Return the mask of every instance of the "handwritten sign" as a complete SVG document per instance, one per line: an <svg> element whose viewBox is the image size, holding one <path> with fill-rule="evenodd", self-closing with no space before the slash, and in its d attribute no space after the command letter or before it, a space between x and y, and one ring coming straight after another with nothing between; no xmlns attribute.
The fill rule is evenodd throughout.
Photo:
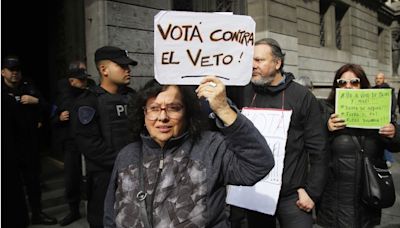
<svg viewBox="0 0 400 228"><path fill-rule="evenodd" d="M392 93L391 89L336 89L336 97L335 112L338 113L340 118L344 118L346 123L346 127L358 128L377 129L389 123L391 119L391 98Z"/></svg>
<svg viewBox="0 0 400 228"><path fill-rule="evenodd" d="M258 182L253 186L236 186L230 185L228 188L228 192L226 202L229 204L256 211L267 214L274 215L275 213L281 187L282 183L282 173L283 171L288 128L289 128L292 111L273 109L249 108L243 108L242 112L247 118L251 120L256 127L265 138L273 154L275 162L275 165L268 175Z"/></svg>
<svg viewBox="0 0 400 228"><path fill-rule="evenodd" d="M255 21L249 16L233 15L214 13L184 12L182 11L161 11L154 17L154 67L155 77L158 82L162 84L178 84L195 85L199 84L203 77L207 75L215 75L221 79L225 85L245 85L249 83L252 72L252 64L255 28Z"/></svg>

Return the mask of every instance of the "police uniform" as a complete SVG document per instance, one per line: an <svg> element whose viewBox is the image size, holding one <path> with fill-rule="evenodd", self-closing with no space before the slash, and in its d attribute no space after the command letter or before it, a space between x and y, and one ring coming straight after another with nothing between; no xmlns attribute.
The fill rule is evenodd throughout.
<svg viewBox="0 0 400 228"><path fill-rule="evenodd" d="M129 143L129 134L127 114L127 107L128 101L133 95L135 91L127 87L121 87L117 94L109 93L100 86L96 86L86 92L78 98L74 113L76 116L74 125L75 140L78 146L79 151L85 156L88 181L88 199L87 218L91 227L103 227L104 201L110 178L114 162L119 151ZM130 65L137 65L136 61L131 60L124 51L117 48L109 47L104 47L97 50L95 55L95 59L99 59L99 55L103 59L114 61L118 64L119 58L130 60Z"/></svg>
<svg viewBox="0 0 400 228"><path fill-rule="evenodd" d="M3 192L7 193L3 200L3 210L6 211L6 216L4 216L5 223L5 227L13 227L26 228L29 224L29 216L24 191L23 181L19 171L19 163L17 153L16 153L18 147L22 144L18 142L19 134L17 129L18 123L17 117L15 115L17 112L17 104L14 97L2 93L1 100L1 104L2 110L8 110L3 112L2 111L1 119L2 123L1 126L2 130L1 139L2 140L1 147L1 155L3 170Z"/></svg>
<svg viewBox="0 0 400 228"><path fill-rule="evenodd" d="M81 154L78 150L72 130L71 123L69 120L62 121L59 119L61 112L68 111L72 117L73 113L73 108L76 102L77 98L85 92L87 88L81 88L75 87L70 84L69 79L73 78L86 81L89 76L84 68L71 68L68 73L68 78L64 78L58 81L58 91L56 115L53 116L52 121L59 139L58 146L59 144L64 156L64 170L65 192L65 197L70 209L70 213L65 216L60 222L61 227L62 226L68 225L81 217L79 209L79 205L81 198L81 191L80 187L82 175L81 164Z"/></svg>
<svg viewBox="0 0 400 228"><path fill-rule="evenodd" d="M16 87L9 87L6 83L4 78L2 78L2 96L8 96L15 101L15 109L6 111L15 118L15 125L13 130L17 136L14 151L16 161L18 165L17 169L21 174L28 198L32 214L31 224L44 224L49 225L57 223L56 219L49 216L42 212L41 203L41 194L40 177L41 167L40 163L39 138L40 133L38 127L38 122L43 122L45 114L48 113L49 105L42 96L40 92L32 82L25 78L21 78ZM12 71L20 71L20 64L18 58L14 57L6 57L3 61L2 69L6 68ZM37 104L24 104L20 102L23 95L29 95L39 99ZM11 129L3 129L5 135Z"/></svg>

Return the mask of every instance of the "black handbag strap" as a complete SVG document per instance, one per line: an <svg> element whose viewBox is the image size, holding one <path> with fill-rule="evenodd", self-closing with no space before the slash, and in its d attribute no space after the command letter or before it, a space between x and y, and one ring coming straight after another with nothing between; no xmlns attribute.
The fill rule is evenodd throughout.
<svg viewBox="0 0 400 228"><path fill-rule="evenodd" d="M140 203L140 213L144 223L144 227L147 228L151 228L148 217L147 210L146 201L147 193L144 187L144 182L143 163L143 152L141 148L139 151L139 184L140 190L136 196L137 199Z"/></svg>
<svg viewBox="0 0 400 228"><path fill-rule="evenodd" d="M352 137L353 141L361 153L363 157L365 155L364 152L364 147L363 149L364 145L365 137L363 136L361 136L361 145L357 137L353 135Z"/></svg>

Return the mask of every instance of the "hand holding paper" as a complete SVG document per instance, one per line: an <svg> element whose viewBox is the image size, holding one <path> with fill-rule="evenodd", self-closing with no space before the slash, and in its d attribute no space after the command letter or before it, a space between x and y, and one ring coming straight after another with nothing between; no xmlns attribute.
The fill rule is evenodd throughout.
<svg viewBox="0 0 400 228"><path fill-rule="evenodd" d="M381 135L389 138L393 138L395 135L395 130L396 132L394 125L392 124L388 124L379 129L379 134L381 134Z"/></svg>
<svg viewBox="0 0 400 228"><path fill-rule="evenodd" d="M236 119L237 115L230 107L227 101L225 86L219 79L214 76L206 76L201 82L199 86L196 90L197 96L200 98L204 98L208 100L210 107L213 111L224 123L227 126L231 125Z"/></svg>
<svg viewBox="0 0 400 228"><path fill-rule="evenodd" d="M343 129L346 127L346 123L345 123L344 119L339 118L339 115L335 113L333 113L328 120L328 123L327 123L329 131L333 131Z"/></svg>

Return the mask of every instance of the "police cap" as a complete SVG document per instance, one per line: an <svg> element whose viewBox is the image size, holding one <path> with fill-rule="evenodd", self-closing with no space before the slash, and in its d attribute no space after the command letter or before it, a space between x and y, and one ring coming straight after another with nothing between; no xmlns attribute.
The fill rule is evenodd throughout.
<svg viewBox="0 0 400 228"><path fill-rule="evenodd" d="M9 57L5 57L2 62L2 69L6 68L10 70L20 70L21 65L18 57L12 56L7 56Z"/></svg>
<svg viewBox="0 0 400 228"><path fill-rule="evenodd" d="M97 63L98 61L105 60L110 60L120 65L131 65L135 66L137 65L137 61L133 60L128 56L128 52L117 47L109 46L105 46L96 50L95 55L95 62Z"/></svg>
<svg viewBox="0 0 400 228"><path fill-rule="evenodd" d="M73 68L75 69L70 69L67 74L68 78L69 78L86 79L91 76L87 73L86 69L82 68Z"/></svg>

